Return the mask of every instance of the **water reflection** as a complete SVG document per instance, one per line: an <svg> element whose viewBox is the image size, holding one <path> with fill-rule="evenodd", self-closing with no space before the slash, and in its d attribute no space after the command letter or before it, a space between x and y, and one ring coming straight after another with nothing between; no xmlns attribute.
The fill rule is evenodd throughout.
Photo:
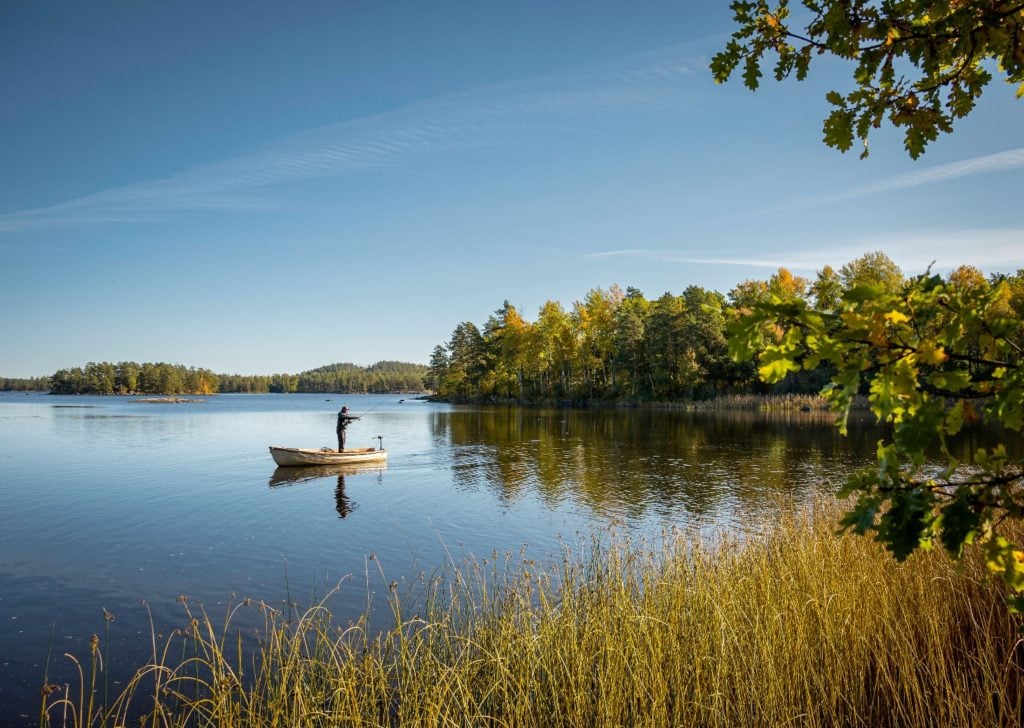
<svg viewBox="0 0 1024 728"><path fill-rule="evenodd" d="M697 413L631 410L597 411L490 408L433 413L431 430L437 442L451 447L453 479L458 487L469 489L487 488L508 504L534 490L551 508L570 500L598 513L637 519L649 515L707 515L725 510L759 512L780 494L803 496L869 461L879 432L869 417L853 417L848 438L839 435L828 412L755 413L751 412Z"/></svg>
<svg viewBox="0 0 1024 728"><path fill-rule="evenodd" d="M383 471L387 468L386 464L359 464L277 467L269 480L268 486L274 488L327 478L336 477L335 496L335 508L340 518L345 519L360 506L346 494L346 477L351 477L376 473L378 485L383 481Z"/></svg>
<svg viewBox="0 0 1024 728"><path fill-rule="evenodd" d="M374 463L372 464L336 464L305 466L293 466L277 467L271 476L268 485L272 488L297 484L302 482L335 476L341 477L364 474L378 474L378 482L387 468L386 463Z"/></svg>
<svg viewBox="0 0 1024 728"><path fill-rule="evenodd" d="M339 473L335 493L336 509L341 519L345 519L348 515L358 507L357 503L348 498L345 492L345 476Z"/></svg>
<svg viewBox="0 0 1024 728"><path fill-rule="evenodd" d="M635 521L652 515L672 519L692 516L721 523L723 515L734 525L776 510L782 496L803 499L819 491L834 491L853 470L874 463L876 444L884 431L868 411L850 413L847 436L840 435L833 415L826 411L753 412L749 411L683 412L641 410L553 410L492 407L435 412L430 423L435 443L451 449L451 469L455 486L469 490L489 489L502 503L511 504L523 496L536 493L551 509L569 501L599 516L617 516ZM993 434L978 427L951 440L949 449L965 463L976 448L990 441Z"/></svg>

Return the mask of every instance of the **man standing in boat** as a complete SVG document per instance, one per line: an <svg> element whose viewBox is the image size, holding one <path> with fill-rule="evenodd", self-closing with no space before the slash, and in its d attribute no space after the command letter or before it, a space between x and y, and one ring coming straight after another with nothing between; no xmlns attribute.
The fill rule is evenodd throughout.
<svg viewBox="0 0 1024 728"><path fill-rule="evenodd" d="M360 418L349 415L347 406L343 406L338 414L336 430L338 441L338 452L343 452L345 448L346 432L346 428L351 422Z"/></svg>

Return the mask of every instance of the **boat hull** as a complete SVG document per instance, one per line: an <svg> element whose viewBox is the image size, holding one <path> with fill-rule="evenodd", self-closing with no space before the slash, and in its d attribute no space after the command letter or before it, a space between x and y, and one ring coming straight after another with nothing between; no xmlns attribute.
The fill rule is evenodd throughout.
<svg viewBox="0 0 1024 728"><path fill-rule="evenodd" d="M347 449L341 452L334 450L323 450L270 446L270 452L276 464L283 467L298 466L348 464L383 462L387 459L387 450L371 448Z"/></svg>

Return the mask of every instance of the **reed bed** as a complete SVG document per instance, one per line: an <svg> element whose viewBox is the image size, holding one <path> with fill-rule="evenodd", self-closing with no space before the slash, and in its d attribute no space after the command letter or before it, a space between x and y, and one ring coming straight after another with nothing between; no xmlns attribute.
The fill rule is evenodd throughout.
<svg viewBox="0 0 1024 728"><path fill-rule="evenodd" d="M709 399L690 402L683 404L684 409L699 411L737 410L754 411L830 411L830 405L828 399L816 394L788 394L765 394L761 395L749 394L723 395ZM867 398L857 397L853 405L853 409L867 409Z"/></svg>
<svg viewBox="0 0 1024 728"><path fill-rule="evenodd" d="M266 621L257 642L241 638L228 621L218 626L185 601L186 626L154 649L154 658L109 705L99 705L93 679L83 674L80 688L62 688L43 699L42 722L48 725L265 726L1020 726L1024 698L1017 618L1009 614L999 588L973 560L956 565L940 554L923 553L900 565L867 538L834 535L839 506L816 504L739 538L725 536L710 544L677 532L643 544L611 533L579 554L566 548L561 562L539 565L520 553L493 554L420 580L412 591L391 583L386 625L371 625L370 612L347 626L337 625L329 612L329 598L294 618L265 604L242 602L235 609L261 609Z"/></svg>

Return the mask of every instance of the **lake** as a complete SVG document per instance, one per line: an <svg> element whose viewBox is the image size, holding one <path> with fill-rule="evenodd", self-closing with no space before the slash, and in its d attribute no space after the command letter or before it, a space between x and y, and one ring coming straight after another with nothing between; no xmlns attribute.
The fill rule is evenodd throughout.
<svg viewBox="0 0 1024 728"><path fill-rule="evenodd" d="M88 659L90 635L110 633L111 677L118 682L147 654L151 616L158 632L183 624L180 594L203 606L215 619L244 596L284 605L287 598L305 605L340 584L331 609L341 620L363 612L369 590L475 555L524 550L538 561L557 556L564 545L588 544L591 534L613 528L652 537L668 528L740 531L783 507L779 495L803 499L873 459L877 431L867 419L854 419L849 437L841 437L824 413L759 414L629 410L568 410L454 406L381 395L221 395L180 403L145 402L133 397L65 397L3 392L0 405L0 722L35 721L44 674L57 683L72 679L64 652ZM266 446L333 447L335 415L342 404L364 417L349 428L348 447L376 446L378 433L389 452L387 467L343 472L276 470ZM117 618L107 625L104 609Z"/></svg>

